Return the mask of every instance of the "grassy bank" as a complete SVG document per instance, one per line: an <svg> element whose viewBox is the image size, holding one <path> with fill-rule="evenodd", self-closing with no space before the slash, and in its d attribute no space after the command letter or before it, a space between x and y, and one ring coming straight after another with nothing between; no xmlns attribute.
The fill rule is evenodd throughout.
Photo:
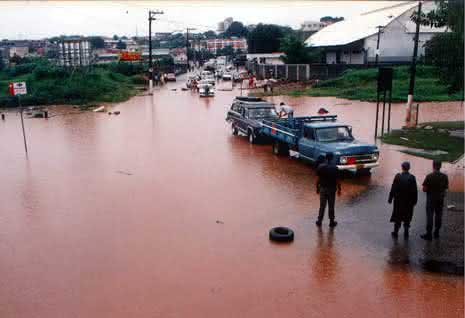
<svg viewBox="0 0 465 318"><path fill-rule="evenodd" d="M135 85L142 82L140 75L136 75L139 71L136 67L114 64L77 70L66 70L52 64L46 60L38 59L30 62L6 68L0 72L0 107L15 107L17 103L16 99L9 96L8 87L9 82L23 81L27 82L28 94L21 97L22 105L73 104L84 104L104 102L121 102L136 94Z"/></svg>
<svg viewBox="0 0 465 318"><path fill-rule="evenodd" d="M405 146L410 148L403 151L410 154L431 159L436 159L444 161L452 162L461 157L464 153L464 139L458 137L450 136L448 130L463 129L463 122L454 122L448 123L440 122L436 123L422 124L422 127L427 127L432 129L417 128L411 129L395 130L383 137L383 142L390 144Z"/></svg>
<svg viewBox="0 0 465 318"><path fill-rule="evenodd" d="M348 70L336 79L320 81L310 88L298 90L280 91L279 88L275 89L274 95L309 96L331 96L356 100L371 101L376 101L377 93L377 81L378 69L355 70ZM439 76L434 67L421 65L417 67L414 97L415 101L442 101L463 100L463 90L459 92L449 92L446 86L439 81ZM409 83L409 66L400 66L394 68L394 72L392 98L393 102L406 102Z"/></svg>

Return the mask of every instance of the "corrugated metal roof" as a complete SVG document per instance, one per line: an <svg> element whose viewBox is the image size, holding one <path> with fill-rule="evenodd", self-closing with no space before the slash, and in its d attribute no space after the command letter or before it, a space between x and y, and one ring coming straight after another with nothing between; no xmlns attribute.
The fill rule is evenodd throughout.
<svg viewBox="0 0 465 318"><path fill-rule="evenodd" d="M417 6L418 2L402 2L387 7L364 13L358 16L329 25L311 36L305 41L306 46L320 47L325 46L336 46L345 45L365 38L377 33L378 31L377 26L385 26L407 11Z"/></svg>

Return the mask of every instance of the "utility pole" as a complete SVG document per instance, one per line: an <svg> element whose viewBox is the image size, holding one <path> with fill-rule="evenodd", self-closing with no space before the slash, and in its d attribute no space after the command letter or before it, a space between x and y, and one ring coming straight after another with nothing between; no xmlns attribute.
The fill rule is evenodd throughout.
<svg viewBox="0 0 465 318"><path fill-rule="evenodd" d="M376 54L375 65L378 66L379 52L380 35L382 33L382 29L385 27L381 26L377 26L378 32L377 39Z"/></svg>
<svg viewBox="0 0 465 318"><path fill-rule="evenodd" d="M189 46L189 31L197 30L194 28L186 28L186 49L187 63L188 69L190 72L189 56L188 52L189 48L190 44Z"/></svg>
<svg viewBox="0 0 465 318"><path fill-rule="evenodd" d="M152 21L156 21L156 15L161 14L163 14L163 11L156 10L156 11L149 10L149 19L148 17L149 25L149 77L150 75L149 82L149 91L151 95L153 92L153 68L152 49L152 38L151 33L152 35L151 29Z"/></svg>
<svg viewBox="0 0 465 318"><path fill-rule="evenodd" d="M411 114L413 98L415 80L416 70L416 63L418 50L419 34L420 28L421 12L422 4L420 0L418 7L416 25L416 29L414 41L414 48L413 55L411 63L410 76L410 80L408 93L408 97L406 111L407 112L406 117L406 125L411 127Z"/></svg>

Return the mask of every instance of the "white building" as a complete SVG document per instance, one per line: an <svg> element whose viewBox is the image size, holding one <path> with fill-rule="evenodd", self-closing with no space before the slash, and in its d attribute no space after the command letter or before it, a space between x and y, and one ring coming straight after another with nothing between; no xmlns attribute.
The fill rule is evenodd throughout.
<svg viewBox="0 0 465 318"><path fill-rule="evenodd" d="M318 21L304 21L301 25L300 31L307 32L315 32L320 30L326 26L326 23Z"/></svg>
<svg viewBox="0 0 465 318"><path fill-rule="evenodd" d="M265 64L280 65L285 64L282 59L282 57L286 54L282 52L275 52L273 53L259 53L247 54L247 60L250 61L254 61L258 64Z"/></svg>
<svg viewBox="0 0 465 318"><path fill-rule="evenodd" d="M378 26L382 29L379 43L378 58L380 63L399 63L412 61L416 24L411 20L411 16L417 9L419 3L403 2L397 4L361 14L361 15L329 25L309 37L305 42L308 47L315 47L326 48L326 64L366 64L375 62L377 50ZM424 54L424 45L435 34L439 32L445 32L447 28L432 28L428 26L420 26L418 57ZM422 6L422 11L427 12L434 9L434 2L425 2Z"/></svg>
<svg viewBox="0 0 465 318"><path fill-rule="evenodd" d="M92 63L92 56L90 42L82 38L71 38L69 39L65 39L58 43L59 48L58 53L60 65L68 67L75 67L86 66Z"/></svg>

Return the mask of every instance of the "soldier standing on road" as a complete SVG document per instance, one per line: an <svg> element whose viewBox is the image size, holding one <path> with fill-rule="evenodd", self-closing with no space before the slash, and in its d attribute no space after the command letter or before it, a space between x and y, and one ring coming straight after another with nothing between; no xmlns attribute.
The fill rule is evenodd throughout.
<svg viewBox="0 0 465 318"><path fill-rule="evenodd" d="M417 185L415 176L409 173L410 167L410 162L402 162L402 173L396 174L391 189L388 201L390 205L394 200L394 206L390 222L394 223L394 230L391 234L394 238L398 238L398 232L403 222L404 225L404 237L408 239L410 225L413 215L414 207L417 203L418 195Z"/></svg>
<svg viewBox="0 0 465 318"><path fill-rule="evenodd" d="M319 227L321 227L324 216L327 203L328 205L328 215L330 220L329 227L334 227L338 224L335 220L335 206L336 190L339 197L341 194L341 186L338 180L338 170L337 166L333 162L334 153L326 153L326 161L318 166L317 171L317 177L318 175L316 186L318 195L320 193L320 206L318 218L315 224Z"/></svg>
<svg viewBox="0 0 465 318"><path fill-rule="evenodd" d="M439 238L439 232L442 222L442 215L445 195L448 188L448 176L440 171L442 165L440 161L435 160L433 163L433 172L427 175L423 183L423 190L427 195L427 202L426 206L427 220L426 233L420 236L426 240L432 240L433 222L433 216L434 218L434 238Z"/></svg>

